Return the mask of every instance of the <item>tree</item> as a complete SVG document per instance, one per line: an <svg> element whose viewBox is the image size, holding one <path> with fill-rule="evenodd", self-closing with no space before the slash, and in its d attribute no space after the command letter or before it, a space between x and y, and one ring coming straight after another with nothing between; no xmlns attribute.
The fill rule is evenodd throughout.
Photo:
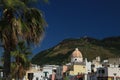
<svg viewBox="0 0 120 80"><path fill-rule="evenodd" d="M29 56L32 54L29 48L27 48L25 44L23 43L25 42L19 42L17 47L16 50L11 52L12 57L13 61L11 65L11 70L12 68L11 72L12 71L11 73L13 78L18 79L22 79L24 76L26 72L26 70L28 70L30 66L30 63Z"/></svg>
<svg viewBox="0 0 120 80"><path fill-rule="evenodd" d="M10 71L10 64L11 58L10 53L12 50L13 52L16 47L19 41L23 40L28 44L38 44L42 38L42 37L44 30L44 26L46 26L46 23L43 17L43 15L41 11L37 9L33 8L30 8L27 6L31 0L0 0L0 11L1 9L0 14L1 14L0 19L1 17L0 22L0 38L1 42L0 44L3 46L4 50L4 77L9 77Z"/></svg>

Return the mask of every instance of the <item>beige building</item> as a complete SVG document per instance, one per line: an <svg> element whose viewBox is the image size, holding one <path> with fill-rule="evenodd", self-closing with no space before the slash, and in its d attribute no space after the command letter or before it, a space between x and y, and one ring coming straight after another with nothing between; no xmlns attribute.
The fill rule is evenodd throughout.
<svg viewBox="0 0 120 80"><path fill-rule="evenodd" d="M72 75L84 74L86 72L86 68L85 65L79 65L75 64L74 66L73 64L73 68L72 72L71 70L69 74Z"/></svg>
<svg viewBox="0 0 120 80"><path fill-rule="evenodd" d="M77 47L74 52L73 50L73 52L71 56L71 60L72 66L71 67L72 69L69 74L72 75L84 74L86 71L86 69L85 62L83 62L83 58L82 54L78 49Z"/></svg>
<svg viewBox="0 0 120 80"><path fill-rule="evenodd" d="M84 61L83 58L82 53L80 52L78 48L76 48L75 51L74 50L71 56L71 67L69 68L71 68L69 72L69 75L78 77L82 80L89 80L87 76L87 74L91 72L91 62L88 62L87 59L87 57Z"/></svg>

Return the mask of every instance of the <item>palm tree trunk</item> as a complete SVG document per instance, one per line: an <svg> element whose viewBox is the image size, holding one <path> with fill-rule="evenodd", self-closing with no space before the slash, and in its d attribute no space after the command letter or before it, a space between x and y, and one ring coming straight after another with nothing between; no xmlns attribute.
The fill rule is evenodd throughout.
<svg viewBox="0 0 120 80"><path fill-rule="evenodd" d="M6 80L11 76L9 76L10 74L10 62L11 60L10 55L10 51L8 50L6 50L4 54L4 75L3 75L5 79Z"/></svg>

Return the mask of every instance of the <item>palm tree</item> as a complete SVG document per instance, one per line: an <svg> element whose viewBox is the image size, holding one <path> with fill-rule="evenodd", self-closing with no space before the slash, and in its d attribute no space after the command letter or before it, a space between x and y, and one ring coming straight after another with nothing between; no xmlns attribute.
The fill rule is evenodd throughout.
<svg viewBox="0 0 120 80"><path fill-rule="evenodd" d="M0 14L1 14L0 19L0 40L1 40L0 42L4 49L4 77L9 77L10 71L10 64L11 58L10 53L12 50L13 52L16 47L19 41L23 40L28 44L38 44L42 38L42 37L44 30L44 26L46 26L46 23L44 19L41 11L37 9L33 8L30 8L26 5L32 0L0 0L0 11L1 9Z"/></svg>
<svg viewBox="0 0 120 80"><path fill-rule="evenodd" d="M13 78L18 79L22 79L26 72L26 70L28 70L30 66L30 62L29 57L31 54L31 52L29 48L26 48L26 44L25 46L24 42L19 42L17 47L16 50L11 52L12 58L13 60L14 58L14 60L11 65L11 70L12 68L11 72L12 71L11 73Z"/></svg>

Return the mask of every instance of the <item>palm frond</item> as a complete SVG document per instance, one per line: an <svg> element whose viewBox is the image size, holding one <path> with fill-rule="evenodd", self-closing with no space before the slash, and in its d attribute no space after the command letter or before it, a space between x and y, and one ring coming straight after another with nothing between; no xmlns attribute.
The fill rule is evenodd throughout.
<svg viewBox="0 0 120 80"><path fill-rule="evenodd" d="M11 51L11 55L16 59L17 66L20 66L20 64L22 65L21 68L21 70L25 68L25 66L28 66L29 62L28 57L31 53L30 52L26 46L27 45L21 44L23 43L19 44L19 41L23 41L22 40L29 44L38 44L41 40L43 37L46 24L47 25L44 19L43 13L37 9L31 8L29 8L29 2L34 1L38 1L36 0L0 0L0 5L2 4L2 6L0 6L1 10L0 13L1 13L0 20L0 38L1 42L0 44L1 44L5 45L3 46L6 53L4 54L9 54ZM5 67L6 69L5 74L6 72L6 76L10 75L9 74L10 69L7 69L7 67ZM5 65L9 64L10 62L10 60L9 59L7 64L7 60L5 63ZM5 56L5 58L9 57L11 56ZM46 2L47 2L47 0L43 0ZM8 68L10 67L9 65Z"/></svg>

